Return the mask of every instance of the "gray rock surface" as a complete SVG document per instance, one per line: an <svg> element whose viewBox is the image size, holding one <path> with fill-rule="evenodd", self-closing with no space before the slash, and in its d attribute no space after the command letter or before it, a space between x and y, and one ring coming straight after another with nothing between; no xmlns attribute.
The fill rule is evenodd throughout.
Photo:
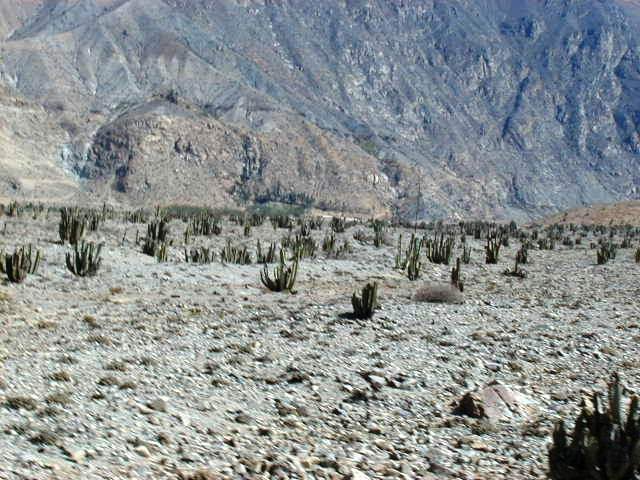
<svg viewBox="0 0 640 480"><path fill-rule="evenodd" d="M243 229L224 220L220 237L193 237L190 246L210 246L217 259L207 266L183 263L183 222L171 221L169 262L159 264L134 244L135 230L146 231L145 225L109 220L87 238L104 243L102 267L95 278L75 278L64 266L69 247L58 244L57 213L47 218L2 218L7 227L1 237L4 250L29 242L45 254L40 270L20 284L0 283L0 476L4 479L175 479L178 472L210 471L211 478L237 479L241 477L304 478L547 479L547 449L554 423L562 417L571 425L585 392L602 389L611 372L620 371L630 391L640 391L638 348L640 270L632 257L639 240L605 265L596 265L595 252L588 245L599 237L589 233L577 248L529 249L528 279L503 276L521 244L513 237L495 266L484 264L484 241L467 238L472 261L462 266L466 302L458 305L423 303L412 300L422 282L446 282L451 267L424 262L421 281L412 282L394 268L395 246L356 242L352 235L362 227L353 227L336 237L353 242L353 252L340 259L319 257L301 260L295 295L268 292L258 280L262 265L239 266L219 263L219 254L227 239L247 245L255 257L256 241L280 241L289 231L266 224L252 229L252 238L243 237ZM452 407L469 391L481 391L495 380L532 400L536 410L490 421L455 414ZM351 293L373 280L378 282L381 307L370 320L349 320ZM388 230L390 238L411 234L407 229ZM328 228L323 232L311 232L320 243Z"/></svg>

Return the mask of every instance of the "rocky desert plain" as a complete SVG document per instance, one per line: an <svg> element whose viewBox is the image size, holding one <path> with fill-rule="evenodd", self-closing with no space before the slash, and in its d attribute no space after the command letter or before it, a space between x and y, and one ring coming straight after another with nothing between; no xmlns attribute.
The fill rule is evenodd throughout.
<svg viewBox="0 0 640 480"><path fill-rule="evenodd" d="M640 391L638 344L640 337L640 268L634 257L640 233L636 227L529 226L473 224L382 225L381 234L375 234L370 221L342 222L326 218L320 227L294 218L286 229L265 218L236 216L220 215L218 235L185 235L191 218L169 215L166 260L142 253L148 225L160 211L137 215L109 210L84 234L84 240L102 245L100 268L94 276L77 277L66 268L65 256L74 249L60 240L58 208L23 208L0 217L0 246L8 255L18 246L30 244L42 253L38 269L21 283L0 283L0 478L5 479L264 479L527 479L548 478L548 451L556 421L574 422L583 396L604 389L615 371L630 391ZM297 234L313 239L315 255L299 259L294 292L271 292L260 280L263 265L256 261L256 243L288 245ZM430 262L422 249L419 278L412 281L396 264L399 235L403 237L402 257L412 234L431 240L440 230L455 239L449 266ZM370 319L353 318L351 296L369 282L377 282L379 307ZM496 264L485 263L486 234L499 228L508 233ZM225 245L246 246L253 263L241 265L220 261ZM523 243L529 244L525 278L506 275ZM214 258L204 264L185 262L185 253L200 247L210 248ZM596 261L599 243L618 243L616 257L600 265ZM463 293L451 285L451 268L466 252L469 262L460 264ZM333 235L335 247L321 248Z"/></svg>

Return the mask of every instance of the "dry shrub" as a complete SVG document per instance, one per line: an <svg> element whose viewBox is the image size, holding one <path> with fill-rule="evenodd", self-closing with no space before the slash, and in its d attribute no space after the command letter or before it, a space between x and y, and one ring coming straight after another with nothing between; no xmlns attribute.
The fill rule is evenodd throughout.
<svg viewBox="0 0 640 480"><path fill-rule="evenodd" d="M456 287L448 283L431 283L423 286L416 293L414 299L418 302L440 303L455 304L459 304L464 302L464 295Z"/></svg>

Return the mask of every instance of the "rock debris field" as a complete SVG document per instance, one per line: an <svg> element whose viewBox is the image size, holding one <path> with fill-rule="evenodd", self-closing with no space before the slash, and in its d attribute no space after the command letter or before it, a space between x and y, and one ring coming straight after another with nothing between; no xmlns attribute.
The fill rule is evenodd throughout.
<svg viewBox="0 0 640 480"><path fill-rule="evenodd" d="M4 280L0 287L0 479L196 479L241 478L372 479L376 478L533 479L547 477L547 453L554 424L563 417L572 426L583 394L603 390L612 373L619 371L628 389L639 391L640 266L633 259L634 248L619 249L616 258L599 266L589 243L598 239L590 232L575 248L557 244L554 250L529 249L528 278L505 277L522 242L512 237L496 265L485 265L485 241L466 236L472 260L462 266L465 302L457 304L416 302L415 291L434 282L449 283L451 266L434 264L423 258L420 279L413 281L393 266L400 232L406 245L412 230L388 227L386 244L376 249L371 228L362 223L335 235L338 243L348 238L352 249L341 258L327 258L320 247L330 224L310 233L319 245L315 257L300 260L295 294L270 292L260 281L261 265L223 265L218 255L227 240L248 246L254 257L257 238L265 245L286 236L290 230L273 228L268 220L245 236L242 227L224 218L220 236L193 236L188 247L212 246L217 256L212 264L184 263L183 220L171 220L169 260L162 263L142 252L134 237L146 234L146 226L111 218L85 238L103 244L101 269L95 277L76 278L65 266L65 255L72 248L59 242L57 211L47 216L1 217L6 226L0 238L5 253L29 242L42 251L44 257L37 272L18 285ZM351 319L351 294L373 280L378 283L380 307L370 320ZM465 397L472 405L465 414L456 408ZM463 253L458 233L452 261ZM484 397L489 404L472 414Z"/></svg>

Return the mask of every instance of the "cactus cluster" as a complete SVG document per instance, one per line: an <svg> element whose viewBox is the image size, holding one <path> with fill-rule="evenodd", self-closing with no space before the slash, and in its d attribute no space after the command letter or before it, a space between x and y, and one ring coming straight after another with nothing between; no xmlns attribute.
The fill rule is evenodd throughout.
<svg viewBox="0 0 640 480"><path fill-rule="evenodd" d="M420 277L420 273L422 265L420 258L422 243L417 237L412 239L409 250L407 254L407 274L408 278L412 281L416 280Z"/></svg>
<svg viewBox="0 0 640 480"><path fill-rule="evenodd" d="M375 311L379 306L377 293L378 289L377 281L372 283L369 283L363 288L360 296L355 292L353 293L352 298L353 316L357 319L368 319L372 317Z"/></svg>
<svg viewBox="0 0 640 480"><path fill-rule="evenodd" d="M373 226L374 236L373 242L375 247L379 248L384 245L385 241L385 224L381 221L375 220L372 225Z"/></svg>
<svg viewBox="0 0 640 480"><path fill-rule="evenodd" d="M66 265L68 270L77 276L83 277L96 275L100 267L102 261L101 256L102 244L97 246L92 242L87 243L83 241L81 244L76 243L74 246L74 251L66 254Z"/></svg>
<svg viewBox="0 0 640 480"><path fill-rule="evenodd" d="M98 214L95 212L90 212L90 213L86 215L87 227L90 232L94 232L98 230L103 220L102 216Z"/></svg>
<svg viewBox="0 0 640 480"><path fill-rule="evenodd" d="M549 237L546 238L538 240L538 249L541 250L554 250L555 248L555 242L553 238Z"/></svg>
<svg viewBox="0 0 640 480"><path fill-rule="evenodd" d="M553 444L549 451L549 459L550 477L554 480L630 480L638 478L640 471L640 424L639 399L634 394L631 398L626 419L623 404L623 391L618 374L614 374L613 378L608 387L608 402L604 401L599 393L593 394L589 401L583 400L581 412L576 421L573 431L569 437L563 421L557 424L553 433Z"/></svg>
<svg viewBox="0 0 640 480"><path fill-rule="evenodd" d="M203 247L193 248L188 251L184 248L185 262L189 263L204 264L212 263L215 259L215 254L213 250L209 248Z"/></svg>
<svg viewBox="0 0 640 480"><path fill-rule="evenodd" d="M334 233L333 232L329 232L324 238L322 244L322 249L324 253L330 254L334 252L335 251L336 243L336 238Z"/></svg>
<svg viewBox="0 0 640 480"><path fill-rule="evenodd" d="M4 254L4 252L0 252L0 269L7 277L10 282L15 283L21 283L26 279L27 275L36 273L42 256L40 251L36 250L34 255L32 246L30 244L28 248L23 246L16 249L13 254Z"/></svg>
<svg viewBox="0 0 640 480"><path fill-rule="evenodd" d="M412 234L407 250L403 255L402 246L402 235L399 236L397 253L395 257L395 268L399 270L406 271L408 278L413 281L419 278L422 265L420 258L423 241L414 234Z"/></svg>
<svg viewBox="0 0 640 480"><path fill-rule="evenodd" d="M268 268L266 264L264 265L263 270L260 275L261 281L269 290L276 292L282 292L287 291L294 294L293 288L295 284L297 276L299 262L298 258L294 258L290 266L286 266L284 249L280 249L280 260L278 266L276 266L273 272L273 278L270 276Z"/></svg>
<svg viewBox="0 0 640 480"><path fill-rule="evenodd" d="M167 252L169 243L168 238L169 231L167 218L153 220L147 224L147 234L142 250L144 254L151 256L155 256L159 262L163 262L167 260Z"/></svg>
<svg viewBox="0 0 640 480"><path fill-rule="evenodd" d="M335 233L342 233L346 231L347 225L346 219L342 217L333 217L330 224L331 230Z"/></svg>
<svg viewBox="0 0 640 480"><path fill-rule="evenodd" d="M156 259L159 263L166 262L168 259L168 248L169 244L166 240L161 242L157 242L155 246L156 248L154 256L156 257Z"/></svg>
<svg viewBox="0 0 640 480"><path fill-rule="evenodd" d="M499 259L499 255L500 249L502 245L502 237L501 233L494 231L487 234L487 243L485 249L485 260L487 264L497 264Z"/></svg>
<svg viewBox="0 0 640 480"><path fill-rule="evenodd" d="M317 244L313 238L296 235L294 239L289 243L289 247L292 251L292 256L300 258L314 258L317 248Z"/></svg>
<svg viewBox="0 0 640 480"><path fill-rule="evenodd" d="M201 214L190 219L188 226L191 234L198 236L203 236L220 235L222 231L222 227L220 225L220 218L209 214Z"/></svg>
<svg viewBox="0 0 640 480"><path fill-rule="evenodd" d="M221 252L221 262L226 263L244 265L248 265L252 263L251 256L246 246L238 247L232 245L229 239L226 244L223 248Z"/></svg>
<svg viewBox="0 0 640 480"><path fill-rule="evenodd" d="M455 243L455 238L452 236L447 236L443 233L439 234L436 233L433 239L426 239L424 241L427 259L432 263L439 264L449 265Z"/></svg>
<svg viewBox="0 0 640 480"><path fill-rule="evenodd" d="M617 253L617 249L616 245L611 242L607 242L601 244L597 252L596 260L598 265L602 265L606 263L610 260L615 259Z"/></svg>
<svg viewBox="0 0 640 480"><path fill-rule="evenodd" d="M276 256L276 243L274 242L271 243L266 251L263 251L262 246L260 240L257 241L256 258L256 262L264 264L267 263L274 263Z"/></svg>
<svg viewBox="0 0 640 480"><path fill-rule="evenodd" d="M73 245L77 244L83 237L86 229L87 221L77 208L62 208L60 211L59 236L62 243L69 243Z"/></svg>
<svg viewBox="0 0 640 480"><path fill-rule="evenodd" d="M292 229L294 225L292 220L290 216L286 215L278 215L270 217L270 220L274 230L281 228L288 229Z"/></svg>

